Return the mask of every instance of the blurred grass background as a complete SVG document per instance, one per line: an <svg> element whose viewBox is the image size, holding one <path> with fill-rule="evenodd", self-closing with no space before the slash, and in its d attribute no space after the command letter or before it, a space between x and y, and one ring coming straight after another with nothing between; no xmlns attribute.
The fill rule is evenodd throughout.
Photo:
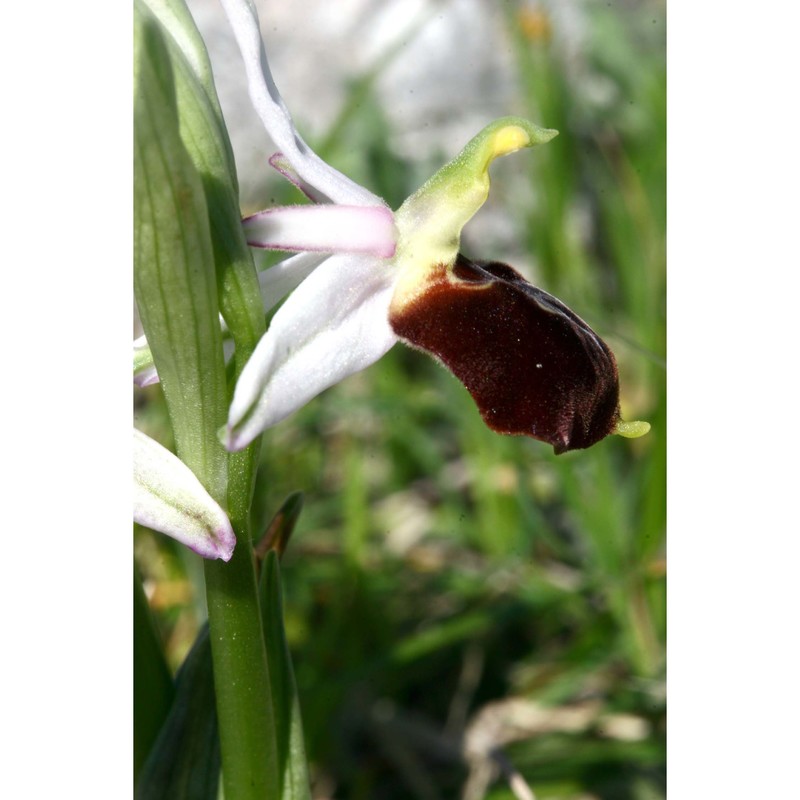
<svg viewBox="0 0 800 800"><path fill-rule="evenodd" d="M512 798L507 780L495 776L489 754L498 747L535 790L537 798L644 800L665 796L665 609L666 423L665 316L666 88L664 3L647 1L578 3L584 26L580 70L574 69L549 6L510 1L501 5L505 40L515 77L514 112L561 132L552 143L498 162L488 206L466 231L463 250L468 256L509 261L584 317L615 351L620 367L623 417L651 421L652 433L634 442L613 436L591 449L555 457L546 444L490 433L461 385L428 357L398 346L376 365L330 390L266 435L256 495L256 530L263 529L287 495L300 489L307 501L284 561L287 625L297 675L316 798L359 800ZM374 88L387 58L351 82L340 115L312 146L396 206L461 146L414 161L392 146L391 126ZM180 664L204 618L200 560L167 539L137 529L134 550L173 670ZM170 435L158 386L136 392L137 425L169 445ZM269 202L298 202L291 187L269 183Z"/></svg>

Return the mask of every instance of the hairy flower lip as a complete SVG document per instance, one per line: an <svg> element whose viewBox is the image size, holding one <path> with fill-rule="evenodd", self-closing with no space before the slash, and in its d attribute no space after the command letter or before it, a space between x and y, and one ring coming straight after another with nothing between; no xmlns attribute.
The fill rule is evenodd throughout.
<svg viewBox="0 0 800 800"><path fill-rule="evenodd" d="M391 307L390 316L391 327L403 341L436 357L463 383L472 396L486 424L498 433L529 436L551 444L558 455L569 450L586 448L613 432L619 420L618 375L613 353L589 326L558 299L531 285L513 268L498 262L474 262L460 254L452 268L442 265L434 270L425 289L403 304Z"/></svg>

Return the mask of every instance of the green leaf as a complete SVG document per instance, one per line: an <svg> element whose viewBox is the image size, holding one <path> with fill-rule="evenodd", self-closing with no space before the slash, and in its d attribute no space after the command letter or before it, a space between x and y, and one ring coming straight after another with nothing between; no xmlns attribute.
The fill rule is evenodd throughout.
<svg viewBox="0 0 800 800"><path fill-rule="evenodd" d="M265 329L263 307L255 267L241 227L241 217L238 201L238 188L232 151L212 79L210 65L205 46L183 0L144 0L168 32L165 37L174 71L176 99L182 140L201 177L207 201L220 295L221 310L236 344L237 376Z"/></svg>
<svg viewBox="0 0 800 800"><path fill-rule="evenodd" d="M269 550L275 550L279 557L283 555L303 507L304 497L303 492L295 492L288 496L269 524L264 534L256 545L255 550L257 561L260 565Z"/></svg>
<svg viewBox="0 0 800 800"><path fill-rule="evenodd" d="M242 230L238 196L238 187L232 150L214 86L207 51L184 0L144 0L168 32L165 37L173 67L181 139L201 178L207 203L220 309L235 344L235 366L228 386L232 387L265 330L265 319L256 270ZM228 511L237 533L241 538L249 509L258 454L258 443L243 451L229 455Z"/></svg>
<svg viewBox="0 0 800 800"><path fill-rule="evenodd" d="M134 775L136 779L168 714L174 695L173 681L162 650L161 645L139 575L134 570L134 615L133 619L134 637Z"/></svg>
<svg viewBox="0 0 800 800"><path fill-rule="evenodd" d="M283 623L282 593L279 560L276 550L270 550L266 555L260 581L262 613L273 704L273 722L278 753L278 762L281 773L281 800L310 800L311 796L298 695Z"/></svg>
<svg viewBox="0 0 800 800"><path fill-rule="evenodd" d="M227 457L215 434L227 416L227 396L213 251L203 184L181 138L175 92L173 65L159 25L141 2L135 2L135 68L134 141L135 285L137 304L167 402L179 457L192 469L214 498L225 503Z"/></svg>
<svg viewBox="0 0 800 800"><path fill-rule="evenodd" d="M221 759L218 733L209 631L206 624L201 630L176 678L175 699L142 771L135 795L137 800L217 800Z"/></svg>
<svg viewBox="0 0 800 800"><path fill-rule="evenodd" d="M169 44L177 47L190 68L192 75L199 83L213 109L223 139L226 147L229 173L233 175L235 170L233 153L225 132L222 114L214 84L212 68L206 47L184 0L143 0L153 15L162 25L165 33L169 34Z"/></svg>

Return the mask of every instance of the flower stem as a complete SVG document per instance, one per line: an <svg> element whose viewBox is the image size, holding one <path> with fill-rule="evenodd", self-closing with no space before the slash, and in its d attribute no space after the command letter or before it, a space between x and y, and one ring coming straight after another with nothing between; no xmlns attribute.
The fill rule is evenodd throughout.
<svg viewBox="0 0 800 800"><path fill-rule="evenodd" d="M272 701L258 601L254 562L248 531L235 525L238 544L231 560L226 564L219 561L205 561L205 571L210 631L226 800L262 800L268 797L278 797L280 790L276 745L271 729Z"/></svg>

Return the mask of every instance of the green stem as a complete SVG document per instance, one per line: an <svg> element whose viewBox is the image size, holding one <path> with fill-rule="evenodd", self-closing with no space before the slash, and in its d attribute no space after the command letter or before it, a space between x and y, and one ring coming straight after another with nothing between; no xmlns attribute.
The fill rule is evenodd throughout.
<svg viewBox="0 0 800 800"><path fill-rule="evenodd" d="M238 543L232 559L226 564L218 561L205 561L205 572L211 641L226 800L261 800L279 796L280 788L278 776L276 745L271 729L272 701L259 608L253 554L247 529L234 523Z"/></svg>
<svg viewBox="0 0 800 800"><path fill-rule="evenodd" d="M260 446L258 439L246 449L228 456L227 504L229 516L237 537L237 544L232 559L226 564L220 561L205 561L206 588L225 793L226 800L261 800L280 796L280 773L273 725L274 711L259 602L256 572L249 522L255 472Z"/></svg>

